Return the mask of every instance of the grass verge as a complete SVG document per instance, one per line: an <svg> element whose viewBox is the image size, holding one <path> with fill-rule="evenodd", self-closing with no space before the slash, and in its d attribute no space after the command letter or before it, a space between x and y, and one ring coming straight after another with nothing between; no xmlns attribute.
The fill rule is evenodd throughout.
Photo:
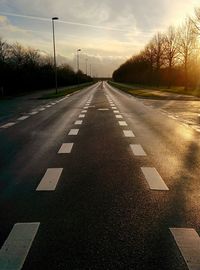
<svg viewBox="0 0 200 270"><path fill-rule="evenodd" d="M134 85L128 84L118 83L111 81L107 82L112 86L117 88L130 94L139 98L154 99L169 99L173 97L175 99L194 99L200 97L200 90L198 89L191 89L187 91L182 87L175 87L170 89L159 87L161 88ZM181 97L177 95L179 95L184 95Z"/></svg>
<svg viewBox="0 0 200 270"><path fill-rule="evenodd" d="M69 94L73 93L86 87L88 87L94 84L94 82L89 82L91 83L86 83L78 85L68 87L64 89L60 90L58 88L58 92L57 95L54 91L54 93L50 93L42 95L39 99L52 99L62 97Z"/></svg>

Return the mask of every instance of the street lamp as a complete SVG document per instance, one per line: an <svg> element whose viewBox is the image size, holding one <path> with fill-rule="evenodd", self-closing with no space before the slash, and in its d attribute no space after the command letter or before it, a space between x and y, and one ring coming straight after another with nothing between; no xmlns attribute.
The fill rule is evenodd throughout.
<svg viewBox="0 0 200 270"><path fill-rule="evenodd" d="M86 63L86 76L87 74L87 66L88 58L85 59Z"/></svg>
<svg viewBox="0 0 200 270"><path fill-rule="evenodd" d="M78 49L77 52L77 73L79 70L79 53L81 50L82 49Z"/></svg>
<svg viewBox="0 0 200 270"><path fill-rule="evenodd" d="M56 53L55 38L55 32L54 25L54 21L60 19L57 17L53 17L52 20L53 37L53 42L54 58L54 67L55 77L55 81L56 95L58 91L57 76L57 72L56 57Z"/></svg>

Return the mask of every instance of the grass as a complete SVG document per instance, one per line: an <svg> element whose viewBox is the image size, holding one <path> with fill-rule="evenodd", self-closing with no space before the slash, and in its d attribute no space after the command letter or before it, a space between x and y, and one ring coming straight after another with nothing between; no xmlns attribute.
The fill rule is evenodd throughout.
<svg viewBox="0 0 200 270"><path fill-rule="evenodd" d="M66 89L62 90L58 90L58 91L57 95L54 90L54 93L50 93L42 95L39 99L52 99L62 97L66 95L70 94L82 89L91 85L95 83L93 82L89 82L91 83L86 83L78 85L67 87Z"/></svg>
<svg viewBox="0 0 200 270"><path fill-rule="evenodd" d="M186 96L181 99L188 98L188 95L195 97L200 97L200 89L193 89L185 90L184 87L174 87L170 89L162 87L143 86L139 85L128 84L118 83L109 80L109 84L121 90L126 92L139 98L156 99L169 99L170 95L171 94L175 94L184 95Z"/></svg>

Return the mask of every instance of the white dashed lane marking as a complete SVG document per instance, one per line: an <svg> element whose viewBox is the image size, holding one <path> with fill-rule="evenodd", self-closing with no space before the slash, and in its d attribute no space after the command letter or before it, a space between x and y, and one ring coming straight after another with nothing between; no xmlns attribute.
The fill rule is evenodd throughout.
<svg viewBox="0 0 200 270"><path fill-rule="evenodd" d="M40 223L16 223L10 233L8 237L2 247L0 251L0 269L5 270L18 270L22 269L24 263L38 230Z"/></svg>
<svg viewBox="0 0 200 270"><path fill-rule="evenodd" d="M141 145L133 144L130 145L132 151L135 156L146 156L146 154Z"/></svg>
<svg viewBox="0 0 200 270"><path fill-rule="evenodd" d="M115 110L113 111L115 114L120 113L118 110Z"/></svg>
<svg viewBox="0 0 200 270"><path fill-rule="evenodd" d="M124 136L127 137L135 137L135 136L131 130L123 130Z"/></svg>
<svg viewBox="0 0 200 270"><path fill-rule="evenodd" d="M105 108L101 108L97 110L101 111L109 111L109 109Z"/></svg>
<svg viewBox="0 0 200 270"><path fill-rule="evenodd" d="M5 129L15 125L17 123L15 122L10 122L6 124L1 126L1 128L5 128Z"/></svg>
<svg viewBox="0 0 200 270"><path fill-rule="evenodd" d="M118 108L116 107L112 107L113 110L116 110Z"/></svg>
<svg viewBox="0 0 200 270"><path fill-rule="evenodd" d="M81 125L83 122L83 120L77 120L75 123L75 125Z"/></svg>
<svg viewBox="0 0 200 270"><path fill-rule="evenodd" d="M81 114L80 113L79 118L85 118L85 114Z"/></svg>
<svg viewBox="0 0 200 270"><path fill-rule="evenodd" d="M122 115L116 115L115 117L118 119L122 119L123 118Z"/></svg>
<svg viewBox="0 0 200 270"><path fill-rule="evenodd" d="M196 231L194 229L188 228L170 228L170 230L182 255L187 265L189 270L196 270L200 269L200 238Z"/></svg>
<svg viewBox="0 0 200 270"><path fill-rule="evenodd" d="M79 129L71 129L69 133L67 134L70 135L78 135Z"/></svg>
<svg viewBox="0 0 200 270"><path fill-rule="evenodd" d="M59 151L58 150L58 154L62 154L71 153L73 145L75 144L72 143L63 143Z"/></svg>
<svg viewBox="0 0 200 270"><path fill-rule="evenodd" d="M155 168L149 167L142 167L141 169L147 181L150 188L150 189L155 190L161 190L165 191L169 190L167 186L160 175L159 174Z"/></svg>
<svg viewBox="0 0 200 270"><path fill-rule="evenodd" d="M80 112L83 113L83 114L88 112L86 111L88 110L84 110Z"/></svg>
<svg viewBox="0 0 200 270"><path fill-rule="evenodd" d="M84 109L88 109L88 106L85 106Z"/></svg>
<svg viewBox="0 0 200 270"><path fill-rule="evenodd" d="M48 168L46 172L41 181L36 190L39 191L51 191L55 190L56 187L60 177L63 170L63 168Z"/></svg>
<svg viewBox="0 0 200 270"><path fill-rule="evenodd" d="M20 117L16 120L21 121L22 121L30 117L28 116L24 116Z"/></svg>
<svg viewBox="0 0 200 270"><path fill-rule="evenodd" d="M28 113L31 115L35 115L38 114L38 111L36 111Z"/></svg>
<svg viewBox="0 0 200 270"><path fill-rule="evenodd" d="M118 122L120 126L127 126L127 123L124 121L120 121Z"/></svg>

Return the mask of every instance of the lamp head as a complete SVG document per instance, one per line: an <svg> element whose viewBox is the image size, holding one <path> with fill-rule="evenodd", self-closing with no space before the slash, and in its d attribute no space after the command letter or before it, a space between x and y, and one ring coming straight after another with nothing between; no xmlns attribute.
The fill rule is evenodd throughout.
<svg viewBox="0 0 200 270"><path fill-rule="evenodd" d="M53 17L52 20L58 20L60 18L56 17Z"/></svg>

